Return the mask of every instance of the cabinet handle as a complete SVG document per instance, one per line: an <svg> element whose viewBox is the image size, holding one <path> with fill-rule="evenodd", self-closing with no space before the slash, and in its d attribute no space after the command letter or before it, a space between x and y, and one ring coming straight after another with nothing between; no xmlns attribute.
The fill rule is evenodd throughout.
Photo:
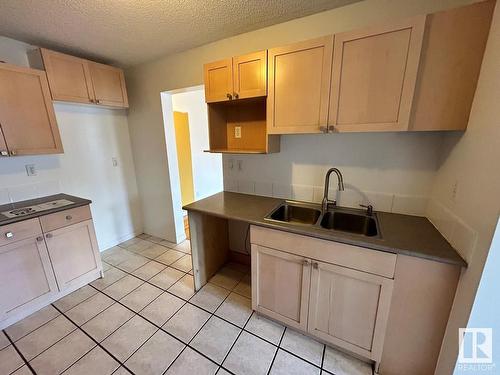
<svg viewBox="0 0 500 375"><path fill-rule="evenodd" d="M11 152L10 150L10 155L13 156L17 155L17 151L13 150Z"/></svg>
<svg viewBox="0 0 500 375"><path fill-rule="evenodd" d="M14 237L14 233L10 231L9 231L5 233L5 237L8 239L10 239Z"/></svg>
<svg viewBox="0 0 500 375"><path fill-rule="evenodd" d="M321 132L326 133L328 132L328 127L324 126L320 126L319 128Z"/></svg>
<svg viewBox="0 0 500 375"><path fill-rule="evenodd" d="M7 150L0 150L0 156L8 156L9 154Z"/></svg>
<svg viewBox="0 0 500 375"><path fill-rule="evenodd" d="M39 236L35 239L39 242L43 241L43 237L41 236Z"/></svg>
<svg viewBox="0 0 500 375"><path fill-rule="evenodd" d="M232 98L232 95L229 93L226 94L226 95L229 100L233 99Z"/></svg>
<svg viewBox="0 0 500 375"><path fill-rule="evenodd" d="M317 262L313 262L312 265L312 266L314 269L318 269L318 263Z"/></svg>
<svg viewBox="0 0 500 375"><path fill-rule="evenodd" d="M328 132L331 133L338 132L338 131L335 126L331 125L329 126L328 127Z"/></svg>
<svg viewBox="0 0 500 375"><path fill-rule="evenodd" d="M94 101L98 104L101 102L99 101L101 100L97 99Z"/></svg>
<svg viewBox="0 0 500 375"><path fill-rule="evenodd" d="M51 238L54 236L50 233L48 233L47 235L46 233L46 238L50 239Z"/></svg>
<svg viewBox="0 0 500 375"><path fill-rule="evenodd" d="M308 266L310 262L308 261L310 260L304 259L302 263L303 263L304 266Z"/></svg>
<svg viewBox="0 0 500 375"><path fill-rule="evenodd" d="M68 215L64 218L66 218L66 220L72 220L72 216L70 215Z"/></svg>
<svg viewBox="0 0 500 375"><path fill-rule="evenodd" d="M237 99L239 98L239 94L235 92L234 94L234 98Z"/></svg>

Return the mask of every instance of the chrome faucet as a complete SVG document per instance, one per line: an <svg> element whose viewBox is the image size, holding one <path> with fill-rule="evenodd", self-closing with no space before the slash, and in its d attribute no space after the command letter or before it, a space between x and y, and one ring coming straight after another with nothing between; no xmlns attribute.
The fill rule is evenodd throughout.
<svg viewBox="0 0 500 375"><path fill-rule="evenodd" d="M335 168L330 168L327 172L325 177L324 196L322 202L322 212L325 213L328 209L328 205L331 204L335 206L336 205L336 201L334 200L332 201L328 199L329 187L329 181L331 173L333 172L337 175L338 183L338 190L340 191L344 191L344 187L343 178L341 173L339 169Z"/></svg>

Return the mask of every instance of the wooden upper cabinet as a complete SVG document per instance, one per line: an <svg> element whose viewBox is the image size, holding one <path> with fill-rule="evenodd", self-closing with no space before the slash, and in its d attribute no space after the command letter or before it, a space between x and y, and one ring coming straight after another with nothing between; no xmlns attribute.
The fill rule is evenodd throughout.
<svg viewBox="0 0 500 375"><path fill-rule="evenodd" d="M205 100L208 103L228 101L232 99L233 91L233 71L232 58L227 59L210 63L204 65Z"/></svg>
<svg viewBox="0 0 500 375"><path fill-rule="evenodd" d="M111 106L128 107L128 101L123 70L111 66L92 62L88 62L93 90L96 103Z"/></svg>
<svg viewBox="0 0 500 375"><path fill-rule="evenodd" d="M369 28L336 34L334 48L329 123L339 131L399 131L408 129L411 109L418 69L425 24L425 16L420 16L394 24Z"/></svg>
<svg viewBox="0 0 500 375"><path fill-rule="evenodd" d="M0 157L4 157L9 155L9 154L5 140L1 127L1 123L0 125Z"/></svg>
<svg viewBox="0 0 500 375"><path fill-rule="evenodd" d="M0 148L5 143L10 156L54 153L62 153L63 149L45 72L39 70L15 66L7 64L0 64L0 125L4 138L4 142L0 142Z"/></svg>
<svg viewBox="0 0 500 375"><path fill-rule="evenodd" d="M233 97L236 99L241 99L265 96L267 95L267 51L262 51L245 55L239 56L233 58L233 80L234 92Z"/></svg>
<svg viewBox="0 0 500 375"><path fill-rule="evenodd" d="M343 347L373 360L380 361L384 337L392 294L393 280L347 268L325 263L313 261L313 268L311 276L311 291L309 309L308 331L323 340Z"/></svg>
<svg viewBox="0 0 500 375"><path fill-rule="evenodd" d="M111 107L128 108L128 100L123 71L122 69L57 52L41 48L28 53L30 64L34 68L46 70L48 80L53 100L90 104L97 104Z"/></svg>
<svg viewBox="0 0 500 375"><path fill-rule="evenodd" d="M268 133L273 134L300 133L320 133L327 124L329 93L332 58L333 36L328 36L299 43L285 47L275 48L268 51L269 66L268 71L268 82L269 88L267 106Z"/></svg>
<svg viewBox="0 0 500 375"><path fill-rule="evenodd" d="M46 71L53 100L67 101L83 103L91 103L93 99L92 84L90 80L90 75L87 60L45 49L40 49L41 56L43 60L43 65Z"/></svg>

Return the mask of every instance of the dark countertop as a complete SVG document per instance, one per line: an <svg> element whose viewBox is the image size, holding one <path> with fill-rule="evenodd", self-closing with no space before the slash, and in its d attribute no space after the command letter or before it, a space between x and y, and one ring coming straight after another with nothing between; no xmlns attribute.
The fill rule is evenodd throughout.
<svg viewBox="0 0 500 375"><path fill-rule="evenodd" d="M376 212L378 219L381 237L368 237L314 227L264 221L264 217L285 200L282 199L237 193L227 192L221 192L183 207L185 210L198 212L224 218L242 221L261 226L353 245L376 250L418 257L445 263L454 264L466 267L467 263L436 229L428 219L424 217L382 212Z"/></svg>
<svg viewBox="0 0 500 375"><path fill-rule="evenodd" d="M0 212L10 211L11 210L45 203L56 200L65 199L74 202L73 204L37 212L27 215L9 218L0 213L0 226L26 220L33 218L47 215L53 213L91 204L91 200L85 199L61 193L59 194L33 199L8 204L0 205Z"/></svg>

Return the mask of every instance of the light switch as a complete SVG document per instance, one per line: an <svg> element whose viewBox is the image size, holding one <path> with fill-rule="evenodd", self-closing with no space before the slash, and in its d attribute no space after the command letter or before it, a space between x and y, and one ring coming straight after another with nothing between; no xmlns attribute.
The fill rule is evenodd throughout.
<svg viewBox="0 0 500 375"><path fill-rule="evenodd" d="M27 176L36 176L37 174L37 172L35 164L27 164L29 165L25 165Z"/></svg>
<svg viewBox="0 0 500 375"><path fill-rule="evenodd" d="M235 129L235 138L241 138L241 126L237 126L233 129Z"/></svg>

